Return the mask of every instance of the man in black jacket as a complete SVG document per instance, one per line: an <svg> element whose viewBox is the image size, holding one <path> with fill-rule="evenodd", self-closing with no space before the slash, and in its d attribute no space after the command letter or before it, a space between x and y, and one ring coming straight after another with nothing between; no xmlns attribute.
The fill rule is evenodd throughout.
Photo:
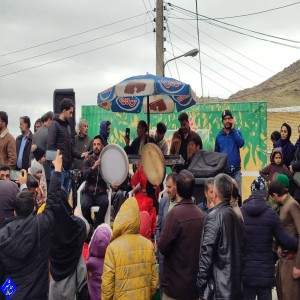
<svg viewBox="0 0 300 300"><path fill-rule="evenodd" d="M197 281L197 285L201 299L219 299L242 300L242 267L245 245L245 230L242 222L230 206L230 202L233 185L231 177L221 173L215 177L214 184L214 201L215 207L210 211L205 220L200 250L199 271Z"/></svg>
<svg viewBox="0 0 300 300"><path fill-rule="evenodd" d="M60 205L60 174L62 163L62 159L61 155L57 155L53 163L55 167L55 171L51 181L45 210L41 214L37 215L33 212L34 208L34 200L31 194L28 190L24 190L17 195L15 202L15 212L16 216L11 218L6 226L0 230L0 263L3 267L6 274L16 286L16 291L12 299L37 299L42 300L47 299L48 285L48 267L49 245L50 239L49 234L54 223L54 211L59 209ZM21 184L26 183L27 179L27 172L23 169L24 175L19 177ZM4 284L1 281L0 285Z"/></svg>
<svg viewBox="0 0 300 300"><path fill-rule="evenodd" d="M84 218L89 222L89 224L95 225L95 229L99 225L104 222L104 220L108 206L107 185L101 176L100 171L100 161L99 157L101 152L103 148L103 138L99 135L94 137L93 142L93 154L84 160L83 167L83 177L86 181L84 192L82 196L81 203L81 207ZM95 215L95 221L92 220L91 215L91 206L99 206L99 211Z"/></svg>
<svg viewBox="0 0 300 300"><path fill-rule="evenodd" d="M30 166L30 154L33 136L32 132L30 131L31 121L30 123L30 118L28 116L24 116L20 118L20 123L19 127L20 129L22 134L17 137L16 140L17 162L17 167L19 170L24 169L27 171Z"/></svg>
<svg viewBox="0 0 300 300"><path fill-rule="evenodd" d="M65 98L60 102L60 112L59 116L54 115L53 120L48 130L48 139L47 150L60 150L62 154L63 158L63 171L61 175L61 182L65 189L68 197L70 188L70 184L69 171L72 165L73 158L82 158L87 156L87 152L81 153L72 145L72 140L71 131L69 123L73 115L74 107L74 103L71 99Z"/></svg>

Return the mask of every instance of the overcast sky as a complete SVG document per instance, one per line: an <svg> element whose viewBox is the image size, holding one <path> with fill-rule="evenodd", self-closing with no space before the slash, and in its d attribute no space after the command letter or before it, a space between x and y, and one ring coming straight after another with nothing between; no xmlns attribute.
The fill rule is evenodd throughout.
<svg viewBox="0 0 300 300"><path fill-rule="evenodd" d="M153 24L155 0L113 0L107 1L51 0L32 0L22 1L0 0L0 102L0 110L6 111L9 116L9 129L15 137L19 134L18 124L20 115L29 115L33 122L45 112L53 109L53 93L54 89L73 88L76 93L76 119L79 119L82 105L96 105L97 93L130 76L148 73L155 73L155 36ZM256 85L272 76L300 58L300 49L287 47L251 38L199 21L199 27L204 96L225 98L242 89ZM300 41L300 4L289 7L245 17L226 19L220 21L255 31L291 40ZM198 48L197 33L197 25L193 15L169 7L165 12L167 21L165 35L166 60L179 55L193 48ZM283 6L297 1L279 0L250 1L230 0L198 0L198 13L211 18L217 18L248 14ZM198 96L202 95L199 59L189 57L177 61L178 73L174 62L170 62L166 70L166 76L171 76L191 84ZM175 5L195 13L196 7L194 0L169 0ZM300 47L299 43L290 42L248 32L248 34L282 43ZM245 33L245 31L218 23L221 25ZM29 59L45 53L49 54ZM92 51L81 55L76 54Z"/></svg>

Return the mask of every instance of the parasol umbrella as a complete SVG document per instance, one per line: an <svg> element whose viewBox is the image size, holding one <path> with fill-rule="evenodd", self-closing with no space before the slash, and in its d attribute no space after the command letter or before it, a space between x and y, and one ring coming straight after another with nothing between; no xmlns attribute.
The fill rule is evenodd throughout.
<svg viewBox="0 0 300 300"><path fill-rule="evenodd" d="M98 94L97 102L100 107L115 112L140 113L142 109L147 115L148 128L150 128L150 113L170 113L175 110L180 111L185 109L195 104L196 102L196 96L189 84L187 84L172 78L155 76L150 74L131 77L124 80L110 88Z"/></svg>

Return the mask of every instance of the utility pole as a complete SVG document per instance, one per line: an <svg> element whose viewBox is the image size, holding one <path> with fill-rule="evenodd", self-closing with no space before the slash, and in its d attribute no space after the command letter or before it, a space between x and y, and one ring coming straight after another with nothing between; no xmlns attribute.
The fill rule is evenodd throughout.
<svg viewBox="0 0 300 300"><path fill-rule="evenodd" d="M163 9L164 11L163 4L163 0L156 0L156 75L159 76L163 76L164 60L164 33L163 35L164 30L164 26L163 21L164 23L164 18Z"/></svg>

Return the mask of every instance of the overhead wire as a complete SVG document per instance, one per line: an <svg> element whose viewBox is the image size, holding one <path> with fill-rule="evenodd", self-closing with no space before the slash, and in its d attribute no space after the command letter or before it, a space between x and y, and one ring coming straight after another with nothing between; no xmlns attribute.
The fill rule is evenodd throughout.
<svg viewBox="0 0 300 300"><path fill-rule="evenodd" d="M198 17L197 20L197 33L198 49L199 65L200 75L201 83L202 99L204 95L203 94L203 87L202 70L201 54L200 39L199 32L199 28ZM195 0L196 4L196 12L198 16L198 2L199 1Z"/></svg>
<svg viewBox="0 0 300 300"><path fill-rule="evenodd" d="M170 33L169 25L167 21L166 23L166 28L169 34L169 38L170 42L173 55L173 58L175 58L175 55L173 46L172 39ZM174 61L176 68L177 74L180 81L180 76L177 64L177 62L175 59ZM168 70L170 70L170 68L168 65Z"/></svg>
<svg viewBox="0 0 300 300"><path fill-rule="evenodd" d="M29 70L37 68L54 63L61 61L78 56L88 53L92 52L105 48L122 43L127 41L141 37L150 33L152 32L147 32L136 36L119 41L103 46L89 50L79 53L65 57L55 60L45 63L40 64L35 66L30 67L16 71L0 75L0 78L15 74Z"/></svg>
<svg viewBox="0 0 300 300"><path fill-rule="evenodd" d="M98 40L110 37L114 35L128 31L145 25L151 23L149 22L138 25L136 25L132 27L122 30L112 33L93 39L79 43L69 46L58 49L44 53L36 55L22 59L15 61L7 63L0 65L0 67L2 67L14 64L25 61L35 58L62 51L68 49L72 48Z"/></svg>
<svg viewBox="0 0 300 300"><path fill-rule="evenodd" d="M196 14L193 12L178 6L169 3L173 9L175 6L175 11L181 12L181 13L185 14L187 13L192 15L196 15L196 19L198 19L198 16L204 17L205 19L201 21L204 21L209 24L234 32L254 38L273 43L288 47L300 49L300 47L295 46L274 41L261 38L235 30L214 23L210 21L212 21L236 28L246 31L265 36L273 38L291 42L296 43L300 43L300 41L297 41L280 37L275 36L252 30L235 25L221 21L200 14Z"/></svg>
<svg viewBox="0 0 300 300"><path fill-rule="evenodd" d="M202 52L203 54L209 57L220 64L224 66L233 72L237 74L247 80L253 83L255 82L253 81L249 78L239 72L224 64L210 56L203 51ZM180 37L173 32L171 32L173 36L174 35L175 36L182 41L192 46L193 46L193 45L186 41L181 37Z"/></svg>
<svg viewBox="0 0 300 300"><path fill-rule="evenodd" d="M211 35L201 30L200 31L201 33L207 36L220 44L236 53L255 64L263 68L273 74L274 72L274 71L270 69L256 61L247 56L231 47L220 41ZM188 22L184 20L182 20L183 22L193 28L195 28L195 26L194 26ZM173 11L172 13L173 15L177 16ZM204 43L203 40L202 43Z"/></svg>
<svg viewBox="0 0 300 300"><path fill-rule="evenodd" d="M146 13L142 13L131 17L126 18L116 21L100 26L87 30L74 34L60 38L46 42L28 47L13 51L4 54L0 54L0 57L13 54L31 49L46 45L70 38L81 35L107 27L113 25L118 24L125 21L135 18L139 17L145 14Z"/></svg>
<svg viewBox="0 0 300 300"><path fill-rule="evenodd" d="M300 4L300 1L296 2L286 5L273 8L264 10L251 13L244 14L232 16L222 17L214 17L213 19L217 20L228 19L244 17L248 17L249 16L261 14L277 10L285 8L299 4Z"/></svg>
<svg viewBox="0 0 300 300"><path fill-rule="evenodd" d="M240 66L251 72L256 75L260 76L261 78L265 78L265 77L253 70L244 65L230 57L218 50L206 43L202 41L201 42L201 43L212 49L217 52L221 55L234 62ZM187 31L181 27L172 22L170 22L171 24L184 32L193 38L195 39L197 38L193 35L188 31ZM206 54L204 55L206 55L211 58L212 57ZM218 60L214 59L215 61L219 62ZM202 53L204 53L203 50Z"/></svg>
<svg viewBox="0 0 300 300"><path fill-rule="evenodd" d="M202 65L214 73L218 75L229 82L240 88L244 88L243 87L230 79L221 74L210 67L206 65L203 63ZM184 53L184 51L178 47L177 46L173 46L177 49L183 53ZM194 60L198 62L199 61L195 58L191 58Z"/></svg>

